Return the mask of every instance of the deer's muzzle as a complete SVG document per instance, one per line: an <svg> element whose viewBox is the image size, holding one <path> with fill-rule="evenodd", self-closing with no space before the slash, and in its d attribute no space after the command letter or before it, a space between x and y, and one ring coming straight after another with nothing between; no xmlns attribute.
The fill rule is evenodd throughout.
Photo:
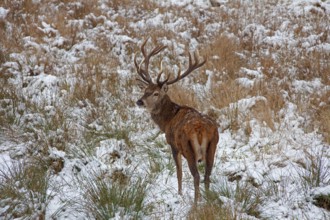
<svg viewBox="0 0 330 220"><path fill-rule="evenodd" d="M135 103L139 106L144 106L144 104L142 100L140 99Z"/></svg>

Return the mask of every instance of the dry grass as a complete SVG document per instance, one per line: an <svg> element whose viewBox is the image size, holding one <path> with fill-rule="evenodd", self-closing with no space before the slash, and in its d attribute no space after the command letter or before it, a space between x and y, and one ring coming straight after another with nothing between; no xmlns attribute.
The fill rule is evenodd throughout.
<svg viewBox="0 0 330 220"><path fill-rule="evenodd" d="M122 218L127 218L129 215L131 219L137 219L151 211L151 207L147 207L145 204L145 200L148 188L147 180L140 178L136 181L130 180L125 180L125 184L114 183L103 177L99 178L96 174L91 174L94 176L79 179L78 183L84 200L78 202L81 206L81 210L88 210L90 216L94 217L96 219L108 219L119 215Z"/></svg>
<svg viewBox="0 0 330 220"><path fill-rule="evenodd" d="M219 109L226 107L244 98L260 95L266 98L268 102L259 104L254 109L253 118L258 115L257 119L274 129L273 121L278 121L277 114L283 108L285 101L281 91L290 91L292 79L310 80L318 76L325 85L330 85L328 74L330 70L328 53L302 50L302 53L296 54L288 48L275 48L269 47L265 49L265 45L259 45L253 41L246 41L232 36L237 35L245 28L238 20L242 18L238 15L243 13L247 24L257 19L261 24L274 30L278 29L281 23L277 21L267 23L266 15L260 12L275 4L269 2L261 4L232 1L228 3L228 7L234 8L232 15L222 9L202 12L198 12L200 16L204 16L203 20L183 8L172 6L168 8L159 7L153 1L142 1L137 4L130 1L111 1L106 3L116 11L125 9L130 10L134 4L139 6L135 9L142 13L152 13L157 9L157 13L164 16L164 25L170 23L175 15L179 14L189 21L191 26L195 27L191 34L197 39L201 41L200 55L208 57L208 61L203 70L191 77L194 82L204 83L208 80L204 70L212 70L214 74L212 93L204 95L205 99L199 100L200 94L196 94L189 88L173 86L171 95L178 103L191 106L204 111L211 105ZM36 43L45 43L45 37L51 38L55 37L56 33L44 33L38 27L42 25L37 16L45 10L40 7L40 3L29 0L25 0L20 2L4 1L4 6L10 9L7 20L0 22L3 37L1 41L5 48L1 51L0 58L1 63L12 60L8 55L15 51L25 50L29 54L35 56L35 60L31 63L18 63L29 67L27 75L39 75L32 66L42 66L48 74L59 74L54 71L54 63L58 62L44 51L25 47L20 39L30 35ZM114 69L120 64L116 57L106 57L116 45L111 45L105 35L101 33L95 37L95 44L101 51L92 51L80 62L85 64L80 68L71 70L75 75L86 80L81 83L75 83L70 97L72 101L85 100L98 107L98 97L102 96L103 88L115 97L120 97L120 91L118 75ZM97 1L82 1L78 4L70 0L64 1L53 1L49 3L58 6L58 11L49 11L45 14L44 21L52 26L65 39L63 45L58 45L59 49L71 50L73 46L80 42L84 39L80 33L84 30L104 25L104 21L109 15L99 9ZM296 37L309 37L303 29L305 22L309 24L314 23L312 32L319 36L320 42L326 42L327 38L323 33L324 27L320 24L327 24L316 11L311 11L306 19L295 17L290 18L298 24L294 31ZM236 81L242 66L253 69L257 66L261 67L264 78L251 88L245 88L239 85ZM163 39L171 39L188 47L189 42L171 30L152 26L147 28L155 44ZM203 44L203 33L207 24L217 21L228 23L227 31L231 32L235 35L228 35L225 31L212 35L207 43ZM142 19L131 15L125 16L120 15L114 18L120 27L125 27L124 33L129 32L132 37L145 38L145 36L130 27L129 22ZM328 121L328 109L324 107L318 108L313 119L317 122ZM326 140L329 129L325 123L320 123L322 132ZM138 49L136 45L128 45L127 48L129 57ZM288 68L295 69L297 74L293 79L287 73ZM133 80L128 80L124 87L128 90L134 85ZM301 106L302 111L308 111L316 105L314 103L310 106ZM123 106L131 106L135 103L125 98ZM174 54L166 53L173 62L178 62ZM303 99L299 99L294 101L299 105L306 105ZM176 32L182 32L187 26L179 26ZM70 85L64 83L63 87L68 91L72 89ZM17 27L8 33L10 23ZM252 62L247 58L251 55L255 56ZM174 51L174 44L171 44L169 51ZM237 117L234 109L230 117ZM253 13L248 13L248 7L253 8ZM84 19L82 24L73 21ZM279 57L270 56L274 53L279 53ZM252 14L261 14L256 19ZM91 115L92 120L100 116ZM15 98L13 94L7 94ZM270 31L269 35L275 34Z"/></svg>
<svg viewBox="0 0 330 220"><path fill-rule="evenodd" d="M206 64L206 68L210 70L216 70L217 73L214 80L218 80L235 79L239 72L240 68L244 66L245 61L238 55L242 50L237 39L220 33L218 38L217 37L208 45L200 51L201 55L202 55L208 58L208 62Z"/></svg>
<svg viewBox="0 0 330 220"><path fill-rule="evenodd" d="M247 138L252 132L250 121L254 119L275 131L281 120L279 114L288 102L296 104L300 115L310 115L309 120L306 125L306 132L317 130L324 138L325 142L330 143L330 121L329 92L313 94L298 94L292 87L294 80L310 81L318 77L323 85L330 86L330 72L329 55L325 51L307 50L302 45L305 39L312 34L318 37L317 42L327 42L329 38L324 30L328 30L329 22L318 10L312 10L302 17L283 14L295 27L292 33L296 39L301 39L296 48L292 48L287 45L269 45L258 42L253 37L256 32L246 38L242 34L247 25L257 23L269 29L265 36L273 36L282 25L282 21L264 12L269 12L278 1L257 2L229 1L226 6L234 10L227 10L223 7L192 12L184 7L160 7L153 1L142 1L117 0L104 2L114 11L102 11L99 1L51 0L42 2L30 0L16 1L4 0L1 5L10 10L6 18L0 21L1 48L0 55L0 130L12 140L35 144L28 145L28 156L44 155L47 161L40 169L34 166L14 168L12 177L5 179L11 183L24 182L24 178L43 179L44 171L52 169L58 174L64 166L63 158L49 158L49 149L54 147L75 156L69 146L75 144L79 145L82 157L95 156L95 148L102 139L122 139L128 147L136 146L130 141L135 129L142 129L146 122L135 118L129 108L135 105L132 92L135 85L134 76L133 54L139 49L135 42L146 38L146 33L151 36L154 45L167 39L169 48L161 55L167 58L168 69L182 61L187 62L187 52L191 46L191 37L199 43L199 55L209 58L205 66L189 76L188 83L173 85L170 89L170 96L177 103L193 107L204 112L211 109L217 109L212 115L217 119L224 118L231 122L228 128L234 133L242 128ZM50 115L45 109L46 105L38 105L22 98L20 87L28 87L27 77L38 77L41 68L45 74L55 75L62 79L60 87L62 107L54 104L54 114ZM245 188L227 196L241 205L246 202L247 206L240 211L214 201L190 211L188 219L238 219L241 211L257 216L253 211L261 201L253 200L252 192ZM26 36L37 45L46 45L58 37L63 37L63 43L56 46L58 51L75 55L78 61L72 65L62 59L62 53L54 54L45 47L35 47L24 42ZM263 76L250 87L244 87L236 81L241 76L241 67L253 70L259 68ZM150 153L151 176L166 169L175 171L172 163L160 159ZM242 115L237 103L243 98L264 97ZM113 28L121 35L128 35L134 41L112 44L108 37ZM157 16L161 16L162 23L156 26L150 25L138 30L131 25L139 21L151 21ZM208 79L207 71L213 71L211 91L207 92L193 90L192 85L198 82L202 89ZM5 199L20 196L18 189L12 189L8 183L0 189ZM91 41L98 50L81 51L74 47L86 41ZM44 121L20 121L26 114L39 115ZM117 181L124 185L129 180L120 172L113 175L113 181ZM218 32L208 32L207 24L222 23ZM16 75L22 78L22 84L17 87L8 84ZM173 29L167 27L178 17L186 20ZM42 31L42 21L51 26L55 31L46 32ZM100 188L112 193L110 186L100 181ZM126 78L121 76L118 70L131 71ZM174 54L178 47L184 47L184 54ZM43 4L57 5L57 10L50 10L54 7L42 7ZM44 190L42 182L29 181ZM78 110L82 115L71 115L72 108ZM91 194L89 206L94 204L95 195ZM122 52L127 56L124 61L118 59ZM317 175L305 177L312 183ZM21 59L13 53L18 53L30 59ZM11 61L15 67L3 66L3 64ZM99 31L95 35L88 32L94 28ZM307 25L312 27L307 33L303 28ZM114 27L108 26L107 20L115 23ZM159 64L161 57L154 59L154 64ZM106 206L111 198L106 198L106 202L100 206ZM136 212L143 212L141 205ZM130 152L133 148L122 148ZM96 212L99 207L91 206ZM84 137L80 141L77 137ZM38 189L30 188L34 192Z"/></svg>
<svg viewBox="0 0 330 220"><path fill-rule="evenodd" d="M259 206L262 202L262 194L261 189L255 188L248 184L242 184L238 181L232 185L227 182L224 182L220 185L218 185L215 191L206 192L205 197L206 203L202 205L196 207L192 207L187 218L192 220L197 219L210 219L225 220L244 219L241 213L243 212L251 216L258 218L260 214L259 209L258 211ZM221 201L225 198L232 200L235 203L226 203Z"/></svg>
<svg viewBox="0 0 330 220"><path fill-rule="evenodd" d="M72 68L72 74L79 79L85 79L82 81L75 81L73 86L69 85L68 86L69 82L63 84L63 88L66 88L70 94L70 98L74 101L87 101L91 103L96 106L98 106L99 98L103 96L105 92L109 92L112 96L117 97L120 95L120 84L118 76L115 72L115 69L118 64L117 58L111 57L107 57L105 53L101 53L97 51L90 51L86 57L81 60L81 65L79 65L79 68Z"/></svg>
<svg viewBox="0 0 330 220"><path fill-rule="evenodd" d="M174 85L170 87L169 91L169 95L173 101L181 105L184 105L189 106L200 110L204 110L203 109L201 105L201 101L198 99L197 94L195 94L193 90L189 88L185 88L184 86L180 85Z"/></svg>
<svg viewBox="0 0 330 220"><path fill-rule="evenodd" d="M323 135L324 139L324 141L330 144L330 97L330 91L326 92L328 93L325 93L321 96L312 97L310 107L314 110L313 113L313 117L315 129L319 128L319 132Z"/></svg>
<svg viewBox="0 0 330 220"><path fill-rule="evenodd" d="M238 219L237 213L233 213L232 207L220 206L210 204L206 204L199 207L194 208L190 211L187 219L190 220L211 220L209 219L216 220L233 220Z"/></svg>
<svg viewBox="0 0 330 220"><path fill-rule="evenodd" d="M318 116L319 114L319 121L321 126L320 127L322 133L324 137L324 139L329 145L330 143L330 108L328 105L328 107L323 109L319 111Z"/></svg>
<svg viewBox="0 0 330 220"><path fill-rule="evenodd" d="M44 219L47 204L52 197L52 195L47 195L47 191L49 186L47 171L47 167L39 161L35 161L31 162L18 162L10 166L6 164L2 164L0 171L0 195L2 212L0 216L5 219L19 218L32 219Z"/></svg>

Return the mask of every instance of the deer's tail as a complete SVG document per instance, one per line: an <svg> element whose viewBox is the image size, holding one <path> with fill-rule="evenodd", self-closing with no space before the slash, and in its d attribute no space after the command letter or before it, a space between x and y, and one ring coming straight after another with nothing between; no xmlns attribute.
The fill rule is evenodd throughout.
<svg viewBox="0 0 330 220"><path fill-rule="evenodd" d="M206 136L201 133L195 134L197 133L194 133L191 138L191 141L195 156L196 163L199 162L205 161L206 156L206 152L208 144L208 140Z"/></svg>

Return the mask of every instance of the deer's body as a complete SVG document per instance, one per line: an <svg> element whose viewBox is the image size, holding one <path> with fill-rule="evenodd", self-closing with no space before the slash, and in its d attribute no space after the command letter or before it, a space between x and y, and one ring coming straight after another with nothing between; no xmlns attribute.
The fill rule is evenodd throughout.
<svg viewBox="0 0 330 220"><path fill-rule="evenodd" d="M168 89L167 85L175 82L184 77L197 68L206 62L200 63L196 62L192 64L190 55L189 60L189 68L180 78L181 72L175 80L168 82L168 79L163 82L159 81L161 73L158 77L157 84L152 83L151 79L147 71L149 59L152 55L159 53L165 47L156 47L147 57L144 49L145 41L142 47L142 52L145 57L143 62L147 62L144 70L135 62L139 74L147 84L143 97L136 102L140 106L144 106L151 114L153 120L165 134L167 142L171 147L172 153L175 161L178 181L178 190L180 195L182 192L182 165L181 156L184 156L187 160L189 168L194 178L195 200L196 204L200 194L199 189L200 178L198 170L198 162L205 162L205 188L209 190L210 177L214 161L214 157L219 137L216 123L208 117L203 115L193 108L185 106L181 106L171 101L170 97L166 93Z"/></svg>
<svg viewBox="0 0 330 220"><path fill-rule="evenodd" d="M186 158L189 158L190 149L186 149L181 143L186 142L193 148L195 161L198 162L205 161L206 155L206 151L208 147L209 141L214 137L218 136L217 126L210 118L205 115L201 114L193 108L185 106L181 106L171 101L167 95L163 97L163 98L159 106L154 110L158 113L151 113L151 116L154 121L165 134L167 142L171 145L173 151L177 152L181 154Z"/></svg>

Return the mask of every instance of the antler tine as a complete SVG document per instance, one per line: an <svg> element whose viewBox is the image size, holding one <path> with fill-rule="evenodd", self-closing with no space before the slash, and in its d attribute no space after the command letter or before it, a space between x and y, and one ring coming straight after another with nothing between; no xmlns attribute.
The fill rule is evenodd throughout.
<svg viewBox="0 0 330 220"><path fill-rule="evenodd" d="M179 70L175 79L172 80L167 82L168 85L172 84L182 79L188 75L195 70L202 66L206 63L206 59L204 57L204 59L201 63L199 60L196 52L194 52L194 62L192 61L192 57L190 51L189 54L189 65L187 70L182 74L181 72L181 68L179 68Z"/></svg>
<svg viewBox="0 0 330 220"><path fill-rule="evenodd" d="M159 86L163 86L168 81L170 77L170 73L164 81L160 81L161 76L163 73L163 68L162 63L163 63L161 60L160 67L161 67L160 72L159 72L157 77L157 81L156 81Z"/></svg>
<svg viewBox="0 0 330 220"><path fill-rule="evenodd" d="M135 55L134 62L138 73L144 81L145 81L149 84L151 84L153 83L149 73L149 61L151 57L156 55L167 47L167 46L160 45L156 46L153 50L148 53L147 52L145 48L145 46L149 38L149 36L143 43L141 46L141 51L144 57L140 64L141 65L138 65L136 60L136 56ZM144 62L144 68L141 67ZM162 73L158 74L161 75L161 74Z"/></svg>
<svg viewBox="0 0 330 220"><path fill-rule="evenodd" d="M144 85L148 85L148 83L144 80L141 79L137 77L136 80L144 84Z"/></svg>
<svg viewBox="0 0 330 220"><path fill-rule="evenodd" d="M134 63L136 67L137 71L137 72L142 79L147 83L152 83L150 76L148 78L148 76L145 71L146 70L141 69L141 67L143 60L140 64L140 65L137 63L136 54L134 58ZM141 79L140 81L142 81Z"/></svg>

